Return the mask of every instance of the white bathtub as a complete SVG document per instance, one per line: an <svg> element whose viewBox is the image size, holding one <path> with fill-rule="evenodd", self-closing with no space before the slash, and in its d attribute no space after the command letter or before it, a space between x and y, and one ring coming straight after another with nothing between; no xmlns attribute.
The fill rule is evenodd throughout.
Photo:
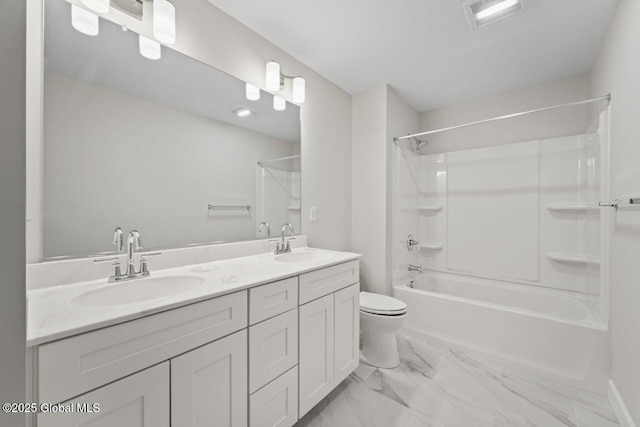
<svg viewBox="0 0 640 427"><path fill-rule="evenodd" d="M498 282L447 274L426 272L412 279L407 279L394 284L394 296L408 304L408 314L405 327L452 343L484 352L549 374L564 382L602 394L606 394L609 375L608 332L587 298L535 287Z"/></svg>

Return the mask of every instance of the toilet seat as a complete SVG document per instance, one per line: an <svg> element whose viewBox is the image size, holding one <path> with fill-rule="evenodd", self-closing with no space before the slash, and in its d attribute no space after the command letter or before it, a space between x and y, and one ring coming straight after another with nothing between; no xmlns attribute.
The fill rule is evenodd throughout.
<svg viewBox="0 0 640 427"><path fill-rule="evenodd" d="M403 302L395 298L384 295L366 292L361 292L359 300L360 307L360 311L374 315L385 316L397 316L404 315L407 311L407 305Z"/></svg>

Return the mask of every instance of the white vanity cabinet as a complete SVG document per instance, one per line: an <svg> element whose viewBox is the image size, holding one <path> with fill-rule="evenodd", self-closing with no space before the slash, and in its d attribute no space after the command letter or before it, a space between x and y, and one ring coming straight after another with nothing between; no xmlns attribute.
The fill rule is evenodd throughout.
<svg viewBox="0 0 640 427"><path fill-rule="evenodd" d="M247 407L247 336L246 329L172 359L171 360L171 427L200 427L209 426L244 427L248 426Z"/></svg>
<svg viewBox="0 0 640 427"><path fill-rule="evenodd" d="M305 274L300 276L300 299L306 303L299 307L300 317L299 323L300 337L299 380L299 418L303 416L318 403L356 368L359 362L358 342L359 338L359 266L357 261L353 261Z"/></svg>
<svg viewBox="0 0 640 427"><path fill-rule="evenodd" d="M251 288L39 345L33 349L34 373L33 401L77 408L69 413L39 413L32 422L33 427L206 427L291 427L358 366L359 316L358 260L345 262ZM81 412L78 408L89 407L95 403L100 405L100 411Z"/></svg>
<svg viewBox="0 0 640 427"><path fill-rule="evenodd" d="M169 401L169 363L165 362L137 373L61 404L62 408L72 408L70 412L43 412L38 414L36 424L40 427L78 427L82 426L101 427L169 427ZM80 405L84 405L92 410L80 414ZM99 403L99 408L92 407Z"/></svg>

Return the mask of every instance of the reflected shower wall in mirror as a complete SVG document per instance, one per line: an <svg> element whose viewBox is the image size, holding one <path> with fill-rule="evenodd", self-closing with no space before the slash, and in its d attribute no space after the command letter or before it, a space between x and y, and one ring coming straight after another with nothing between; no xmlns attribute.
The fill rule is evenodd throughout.
<svg viewBox="0 0 640 427"><path fill-rule="evenodd" d="M274 111L272 95L262 91L258 102L245 99L245 83L166 47L162 47L162 59L153 62L138 53L138 35L105 20L100 21L100 35L93 37L85 36L71 28L70 4L63 0L46 1L44 127L44 258L101 254L116 249L111 243L114 228L119 226L126 232L134 228L141 232L145 249L170 248L192 245L265 238L267 232L257 233L257 225L266 220L277 231L284 222L291 222L300 233L300 108L287 102L286 111ZM234 112L244 107L252 112L248 117L240 117Z"/></svg>

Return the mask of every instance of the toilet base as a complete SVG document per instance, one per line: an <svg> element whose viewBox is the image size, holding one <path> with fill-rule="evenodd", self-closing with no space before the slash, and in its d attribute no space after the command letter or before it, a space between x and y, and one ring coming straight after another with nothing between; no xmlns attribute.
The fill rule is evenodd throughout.
<svg viewBox="0 0 640 427"><path fill-rule="evenodd" d="M360 361L368 365L379 368L392 369L398 367L400 362L396 338L396 332L402 325L406 317L406 314L398 316L383 316L370 314L365 312L360 312L360 324L363 335L362 342L362 349L360 353Z"/></svg>

